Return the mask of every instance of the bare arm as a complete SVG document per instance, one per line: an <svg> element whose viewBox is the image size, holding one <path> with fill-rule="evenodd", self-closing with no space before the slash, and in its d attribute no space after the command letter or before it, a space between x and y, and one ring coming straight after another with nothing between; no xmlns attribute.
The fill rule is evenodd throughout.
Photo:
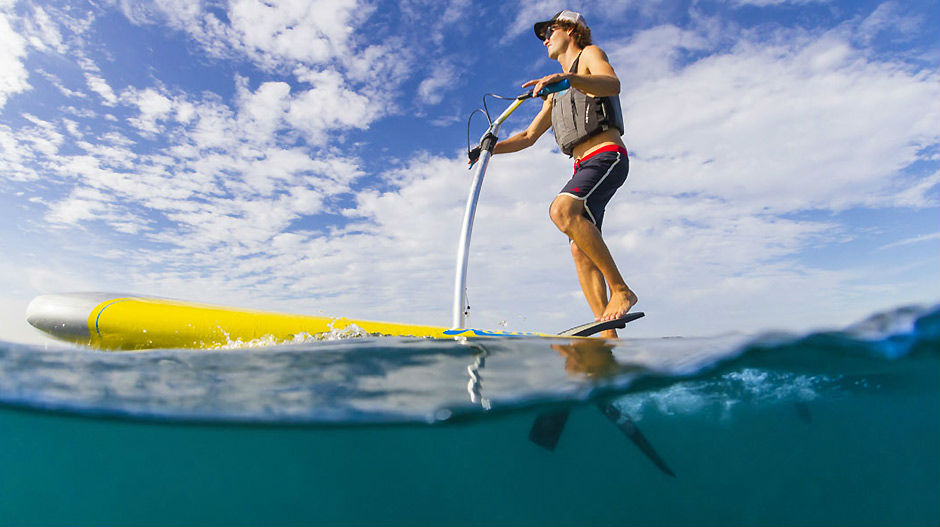
<svg viewBox="0 0 940 527"><path fill-rule="evenodd" d="M551 112L552 102L551 98L546 98L540 111L527 128L527 129L504 140L497 143L494 147L493 153L497 154L515 152L533 145L539 137L547 131L551 126Z"/></svg>
<svg viewBox="0 0 940 527"><path fill-rule="evenodd" d="M587 94L603 97L608 96L617 96L620 92L620 81L609 62L607 56L599 47L591 45L584 49L579 60L579 70L585 73L557 73L526 82L522 87L533 86L533 91L537 93L546 85L568 79L571 86Z"/></svg>

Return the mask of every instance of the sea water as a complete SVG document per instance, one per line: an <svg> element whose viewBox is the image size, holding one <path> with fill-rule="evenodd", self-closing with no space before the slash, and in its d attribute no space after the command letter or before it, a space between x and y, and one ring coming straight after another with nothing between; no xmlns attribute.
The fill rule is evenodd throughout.
<svg viewBox="0 0 940 527"><path fill-rule="evenodd" d="M741 337L598 340L501 338L455 341L371 337L206 351L175 350L111 353L69 347L53 348L0 342L0 525L273 525L937 525L940 521L940 308L904 308L877 315L842 331Z"/></svg>

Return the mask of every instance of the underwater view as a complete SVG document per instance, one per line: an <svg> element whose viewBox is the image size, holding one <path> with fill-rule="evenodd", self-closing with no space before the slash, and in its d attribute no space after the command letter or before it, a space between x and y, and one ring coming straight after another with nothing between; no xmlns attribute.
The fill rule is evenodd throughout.
<svg viewBox="0 0 940 527"><path fill-rule="evenodd" d="M312 339L283 345L234 344L224 349L105 352L79 348L0 343L0 525L364 525L937 525L940 510L940 308L909 307L875 315L841 331L753 336L608 340L493 337L465 341L382 337Z"/></svg>

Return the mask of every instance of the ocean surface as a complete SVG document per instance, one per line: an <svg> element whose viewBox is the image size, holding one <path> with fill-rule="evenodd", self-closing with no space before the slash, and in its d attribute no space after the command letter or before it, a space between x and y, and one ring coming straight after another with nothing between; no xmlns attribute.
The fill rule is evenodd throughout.
<svg viewBox="0 0 940 527"><path fill-rule="evenodd" d="M304 341L283 345L242 344L209 351L102 352L73 347L43 347L0 342L0 525L940 525L940 307L909 307L875 315L842 331L705 338L630 339L628 327L620 341L499 337L466 341L366 337Z"/></svg>

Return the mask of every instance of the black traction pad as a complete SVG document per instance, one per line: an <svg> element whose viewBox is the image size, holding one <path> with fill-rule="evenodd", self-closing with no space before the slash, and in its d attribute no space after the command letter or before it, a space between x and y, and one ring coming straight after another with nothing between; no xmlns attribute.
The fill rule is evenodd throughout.
<svg viewBox="0 0 940 527"><path fill-rule="evenodd" d="M572 336L585 337L610 329L620 329L625 327L627 323L645 316L644 312L633 312L616 319L607 321L595 322L579 325L558 334L561 336Z"/></svg>

